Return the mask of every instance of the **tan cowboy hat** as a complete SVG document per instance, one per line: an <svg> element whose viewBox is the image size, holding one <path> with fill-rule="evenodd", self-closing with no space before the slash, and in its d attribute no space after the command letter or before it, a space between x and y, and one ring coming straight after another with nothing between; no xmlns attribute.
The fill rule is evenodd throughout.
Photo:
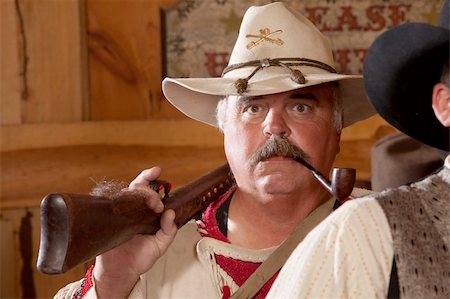
<svg viewBox="0 0 450 299"><path fill-rule="evenodd" d="M220 78L165 78L162 87L165 96L174 106L189 117L213 126L217 126L215 114L217 104L220 99L228 95L238 95L253 96L273 94L333 81L338 81L344 108L344 127L373 115L374 111L366 96L361 76L337 74L334 68L334 61L330 41L303 15L292 13L281 1L263 6L254 6L249 8L244 15L237 41L231 55L228 66Z"/></svg>

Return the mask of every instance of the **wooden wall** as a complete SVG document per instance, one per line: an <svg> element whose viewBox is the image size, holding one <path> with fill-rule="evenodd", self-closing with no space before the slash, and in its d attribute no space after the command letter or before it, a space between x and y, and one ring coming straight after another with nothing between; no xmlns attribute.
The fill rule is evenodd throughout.
<svg viewBox="0 0 450 299"><path fill-rule="evenodd" d="M1 148L0 209L0 298L36 297L43 298L50 297L62 286L83 276L87 265L83 265L63 275L51 276L39 273L35 267L39 242L39 202L46 194L52 192L88 193L96 181L104 179L131 181L142 169L159 164L164 170L163 176L172 180L177 187L224 162L221 136L215 129L187 119L165 101L160 89L162 71L160 10L175 5L175 0L130 1L124 0L42 0L1 0L0 4L1 54L0 144ZM338 166L357 167L359 180L366 181L370 178L370 149L375 140L393 130L378 117L374 117L344 131L342 138L342 149L337 162Z"/></svg>

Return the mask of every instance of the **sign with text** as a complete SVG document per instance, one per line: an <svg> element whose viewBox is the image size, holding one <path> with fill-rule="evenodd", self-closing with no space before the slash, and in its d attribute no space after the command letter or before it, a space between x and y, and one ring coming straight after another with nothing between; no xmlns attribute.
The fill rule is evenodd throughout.
<svg viewBox="0 0 450 299"><path fill-rule="evenodd" d="M263 0L182 0L173 8L164 12L165 26L165 68L166 76L175 77L214 77L219 76L228 63L228 59L237 37L240 23L245 12L249 6L266 4L275 1ZM439 19L439 15L443 0L334 0L284 0L285 4L292 9L300 12L309 18L332 42L337 72L349 74L361 74L363 62L368 48L375 38L384 31L400 24L411 22L420 22L436 25Z"/></svg>

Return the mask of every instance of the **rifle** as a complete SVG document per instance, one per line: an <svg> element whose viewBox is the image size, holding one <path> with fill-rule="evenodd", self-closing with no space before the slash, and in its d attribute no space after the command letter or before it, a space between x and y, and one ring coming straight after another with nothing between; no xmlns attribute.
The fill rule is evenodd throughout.
<svg viewBox="0 0 450 299"><path fill-rule="evenodd" d="M44 197L40 205L41 217L41 235L37 266L38 271L48 274L60 274L129 240L137 234L154 234L160 229L160 216L147 207L144 198L125 194L114 200L104 197L78 194L52 193ZM178 227L182 226L199 213L231 187L234 182L231 175L228 164L225 164L170 193L166 190L163 200L166 209L173 209L176 215L175 222ZM157 190L161 186L158 181Z"/></svg>
<svg viewBox="0 0 450 299"><path fill-rule="evenodd" d="M47 274L60 274L82 263L127 241L137 234L155 234L159 229L160 214L155 213L147 207L143 198L124 197L113 200L106 198L87 195L54 193L46 196L41 202L41 239L37 265L38 270ZM178 189L172 194L166 194L163 199L166 209L173 209L176 214L175 222L179 228L206 208L209 204L220 197L233 183L228 164L225 164ZM341 201L346 200L352 192L355 182L355 169L349 168L334 168L331 181L313 167L301 157L295 157L294 160L305 166L326 190ZM156 185L157 189L162 185Z"/></svg>

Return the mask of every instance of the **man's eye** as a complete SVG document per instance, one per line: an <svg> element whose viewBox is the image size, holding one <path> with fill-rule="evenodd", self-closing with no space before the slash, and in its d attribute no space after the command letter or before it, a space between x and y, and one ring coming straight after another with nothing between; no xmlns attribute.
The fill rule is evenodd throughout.
<svg viewBox="0 0 450 299"><path fill-rule="evenodd" d="M296 104L294 108L296 112L305 112L310 110L312 108L308 105L304 104Z"/></svg>
<svg viewBox="0 0 450 299"><path fill-rule="evenodd" d="M245 111L251 113L257 113L261 111L262 109L262 107L258 105L248 105L250 106L246 107Z"/></svg>

